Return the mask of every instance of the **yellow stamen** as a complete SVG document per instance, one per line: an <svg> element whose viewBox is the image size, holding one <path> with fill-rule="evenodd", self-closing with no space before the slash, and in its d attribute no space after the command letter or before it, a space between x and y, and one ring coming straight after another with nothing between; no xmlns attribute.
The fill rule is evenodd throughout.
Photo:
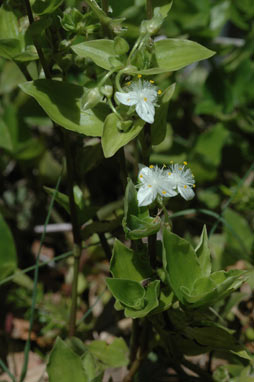
<svg viewBox="0 0 254 382"><path fill-rule="evenodd" d="M184 185L185 190L187 187L187 185Z"/></svg>
<svg viewBox="0 0 254 382"><path fill-rule="evenodd" d="M184 169L181 167L179 167L179 170L182 171Z"/></svg>
<svg viewBox="0 0 254 382"><path fill-rule="evenodd" d="M192 187L195 188L196 186L194 183Z"/></svg>
<svg viewBox="0 0 254 382"><path fill-rule="evenodd" d="M155 81L153 80L148 81L152 84L154 84Z"/></svg>
<svg viewBox="0 0 254 382"><path fill-rule="evenodd" d="M153 186L149 184L148 187L151 188Z"/></svg>
<svg viewBox="0 0 254 382"><path fill-rule="evenodd" d="M128 81L127 84L128 86L131 85L131 81Z"/></svg>
<svg viewBox="0 0 254 382"><path fill-rule="evenodd" d="M128 98L127 101L130 101L130 98Z"/></svg>
<svg viewBox="0 0 254 382"><path fill-rule="evenodd" d="M143 178L143 175L141 173L140 178Z"/></svg>
<svg viewBox="0 0 254 382"><path fill-rule="evenodd" d="M143 76L140 74L139 73L137 77L140 78Z"/></svg>
<svg viewBox="0 0 254 382"><path fill-rule="evenodd" d="M151 169L155 167L152 165L149 166L150 170Z"/></svg>
<svg viewBox="0 0 254 382"><path fill-rule="evenodd" d="M157 92L158 95L161 95L162 93L161 89L160 91L159 89Z"/></svg>
<svg viewBox="0 0 254 382"><path fill-rule="evenodd" d="M147 97L144 97L144 101L147 101Z"/></svg>
<svg viewBox="0 0 254 382"><path fill-rule="evenodd" d="M187 165L187 162L185 161L182 163L185 165Z"/></svg>
<svg viewBox="0 0 254 382"><path fill-rule="evenodd" d="M169 177L172 173L170 172L168 172Z"/></svg>
<svg viewBox="0 0 254 382"><path fill-rule="evenodd" d="M163 189L162 194L164 194L165 196L166 192L165 189L164 191Z"/></svg>

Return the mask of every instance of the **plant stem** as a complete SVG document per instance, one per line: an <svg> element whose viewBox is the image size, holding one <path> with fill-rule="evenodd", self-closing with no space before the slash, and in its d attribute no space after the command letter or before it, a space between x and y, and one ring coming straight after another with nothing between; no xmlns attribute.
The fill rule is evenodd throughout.
<svg viewBox="0 0 254 382"><path fill-rule="evenodd" d="M105 13L106 15L108 11L108 0L102 0L102 9Z"/></svg>
<svg viewBox="0 0 254 382"><path fill-rule="evenodd" d="M146 0L146 6L147 18L150 19L153 17L153 11L152 0Z"/></svg>
<svg viewBox="0 0 254 382"><path fill-rule="evenodd" d="M131 352L130 357L131 365L128 373L125 378L123 382L130 382L132 381L135 374L139 368L141 363L146 356L148 351L147 347L148 339L148 321L146 318L142 326L142 331L140 331L140 324L136 318L134 321L133 319L133 330L131 344ZM139 345L140 342L140 347Z"/></svg>
<svg viewBox="0 0 254 382"><path fill-rule="evenodd" d="M39 57L40 61L41 64L44 71L45 75L46 78L50 78L50 72L47 66L45 58L42 50L37 41L37 39L33 38L33 41ZM34 21L34 19L31 7L30 2L29 0L25 0L25 3L28 17L30 25L32 25Z"/></svg>

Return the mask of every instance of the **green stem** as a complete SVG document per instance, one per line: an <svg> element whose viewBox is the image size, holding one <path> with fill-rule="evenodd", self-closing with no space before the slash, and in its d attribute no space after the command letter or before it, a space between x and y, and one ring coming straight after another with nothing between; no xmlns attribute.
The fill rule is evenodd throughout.
<svg viewBox="0 0 254 382"><path fill-rule="evenodd" d="M16 382L16 379L14 375L13 375L5 364L2 360L1 358L0 361L0 366L6 374L8 374L12 381L12 382Z"/></svg>
<svg viewBox="0 0 254 382"><path fill-rule="evenodd" d="M105 13L106 15L108 11L108 0L102 0L102 9Z"/></svg>
<svg viewBox="0 0 254 382"><path fill-rule="evenodd" d="M45 75L46 78L50 78L50 72L47 66L45 58L42 50L37 41L37 39L33 38L33 41L39 57L40 61L41 64L44 71ZM34 19L31 7L30 2L29 0L24 0L30 25L32 25L34 21Z"/></svg>
<svg viewBox="0 0 254 382"><path fill-rule="evenodd" d="M146 6L147 18L150 19L153 17L153 11L152 0L146 0Z"/></svg>
<svg viewBox="0 0 254 382"><path fill-rule="evenodd" d="M130 65L131 64L131 60L140 43L141 43L141 41L144 37L144 35L140 35L136 41L128 57L127 61L127 65Z"/></svg>

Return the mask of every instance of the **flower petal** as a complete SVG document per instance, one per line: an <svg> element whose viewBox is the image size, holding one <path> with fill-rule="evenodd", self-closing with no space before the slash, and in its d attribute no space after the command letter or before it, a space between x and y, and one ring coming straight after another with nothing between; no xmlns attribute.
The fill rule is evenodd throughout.
<svg viewBox="0 0 254 382"><path fill-rule="evenodd" d="M139 189L137 195L138 202L138 206L146 206L151 204L155 199L157 195L156 189L153 187L149 187L146 185L142 185Z"/></svg>
<svg viewBox="0 0 254 382"><path fill-rule="evenodd" d="M118 101L123 104L128 106L132 106L137 104L138 100L135 92L130 92L126 93L116 92L115 95Z"/></svg>
<svg viewBox="0 0 254 382"><path fill-rule="evenodd" d="M155 110L154 105L150 102L142 100L138 102L136 107L136 111L140 118L144 120L146 122L151 124L154 122L154 118Z"/></svg>
<svg viewBox="0 0 254 382"><path fill-rule="evenodd" d="M178 190L180 194L185 200L189 200L194 199L192 198L196 195L195 194L192 188L188 186L178 186Z"/></svg>
<svg viewBox="0 0 254 382"><path fill-rule="evenodd" d="M173 185L171 183L167 182L163 181L165 182L161 182L158 186L158 192L161 196L166 197L172 197L177 195L177 191L173 189Z"/></svg>

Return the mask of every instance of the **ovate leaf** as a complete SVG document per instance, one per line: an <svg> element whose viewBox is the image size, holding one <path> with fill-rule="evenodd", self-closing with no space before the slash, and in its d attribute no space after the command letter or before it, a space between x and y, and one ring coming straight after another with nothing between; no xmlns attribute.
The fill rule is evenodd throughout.
<svg viewBox="0 0 254 382"><path fill-rule="evenodd" d="M128 348L125 342L122 338L117 338L110 344L108 344L104 341L97 340L91 342L88 346L89 350L93 355L96 358L103 363L106 367L118 367L125 366L129 363L128 356Z"/></svg>
<svg viewBox="0 0 254 382"><path fill-rule="evenodd" d="M57 338L54 346L50 354L49 361L47 365L47 370L49 377L49 382L54 382L58 381L65 382L89 382L84 371L81 358L68 347L60 338Z"/></svg>
<svg viewBox="0 0 254 382"><path fill-rule="evenodd" d="M154 42L153 68L141 70L139 73L149 75L178 70L182 68L195 62L209 58L216 53L197 43L190 40L178 39L165 39Z"/></svg>
<svg viewBox="0 0 254 382"><path fill-rule="evenodd" d="M193 287L194 282L202 276L200 266L196 255L194 250L191 246L190 243L176 235L164 228L163 237L163 244L164 248L163 259L164 268L168 276L169 282L171 287L178 298L182 302L184 302L184 298L182 288L183 286L187 289L191 291Z"/></svg>
<svg viewBox="0 0 254 382"><path fill-rule="evenodd" d="M132 308L136 309L140 309L144 307L144 302L145 290L140 283L134 281L122 279L115 279L107 278L106 281L108 287L112 293L114 297L126 306Z"/></svg>
<svg viewBox="0 0 254 382"><path fill-rule="evenodd" d="M106 118L103 130L102 141L102 146L104 154L106 158L112 157L120 148L124 146L136 137L140 132L143 128L145 122L140 119L136 120L130 130L126 132L118 130L119 119L114 113L110 113Z"/></svg>
<svg viewBox="0 0 254 382"><path fill-rule="evenodd" d="M200 241L195 251L198 257L203 277L208 276L210 275L211 271L211 259L210 250L208 244L208 238L207 233L206 226L204 225L201 236Z"/></svg>
<svg viewBox="0 0 254 382"><path fill-rule="evenodd" d="M114 278L118 278L131 280L140 282L141 281L148 278L152 275L152 271L146 251L145 252L139 251L134 251L126 246L117 239L114 244L113 253L110 263L110 270Z"/></svg>
<svg viewBox="0 0 254 382"><path fill-rule="evenodd" d="M109 109L104 103L100 103L91 110L91 109L85 111L81 110L81 100L84 95L85 91L81 86L55 80L42 79L34 81L27 82L19 86L25 93L35 98L40 105L53 121L59 125L67 129L90 136L101 136L102 134L103 124Z"/></svg>
<svg viewBox="0 0 254 382"><path fill-rule="evenodd" d="M152 143L153 145L157 145L161 143L164 139L166 135L167 118L169 103L174 93L175 89L175 83L171 85L166 89L165 89L160 100L160 106L155 115L155 120L153 124L151 126L151 137Z"/></svg>
<svg viewBox="0 0 254 382"><path fill-rule="evenodd" d="M158 280L154 280L148 284L144 298L144 307L138 310L137 310L130 308L125 308L125 313L126 317L137 318L145 317L147 315L152 311L157 308L159 304L159 300L158 299L159 293L160 281Z"/></svg>
<svg viewBox="0 0 254 382"><path fill-rule="evenodd" d="M79 44L72 46L72 50L80 57L86 58L90 58L97 65L107 70L109 70L114 67L123 65L119 59L115 52L114 45L114 40L104 39L94 40L83 42Z"/></svg>

